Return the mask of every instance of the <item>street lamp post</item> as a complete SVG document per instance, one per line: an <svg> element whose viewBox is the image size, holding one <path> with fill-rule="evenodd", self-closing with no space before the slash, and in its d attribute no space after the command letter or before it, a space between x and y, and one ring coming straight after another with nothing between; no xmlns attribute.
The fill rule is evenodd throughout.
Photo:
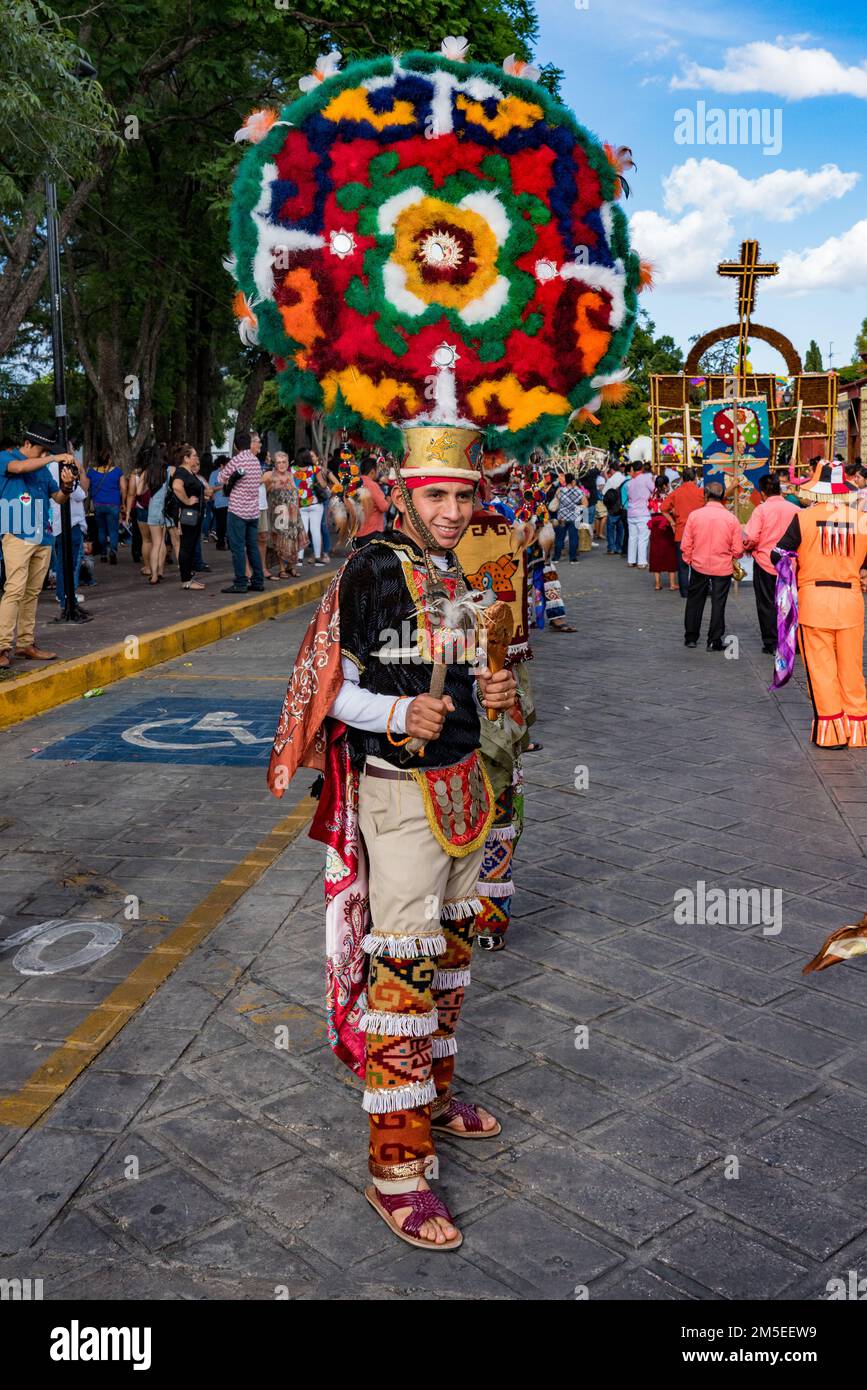
<svg viewBox="0 0 867 1390"><path fill-rule="evenodd" d="M56 424L60 453L68 453L68 428L60 276L60 256L56 186L49 172L45 176L49 284L51 309L53 369ZM89 621L88 617L79 609L76 598L71 525L71 500L66 496L60 504L61 530L61 562L63 571L65 602L59 621L76 622ZM74 75L79 80L91 79L96 76L96 68L84 59L77 64Z"/></svg>
<svg viewBox="0 0 867 1390"><path fill-rule="evenodd" d="M50 175L46 174L45 179L48 249L48 264L52 328L53 369L56 425L60 453L68 453L68 422L66 397L62 313L60 289L60 268L56 187ZM61 532L61 561L63 572L65 603L60 616L61 621L74 622L83 620L76 601L71 525L71 501L66 496L60 504Z"/></svg>

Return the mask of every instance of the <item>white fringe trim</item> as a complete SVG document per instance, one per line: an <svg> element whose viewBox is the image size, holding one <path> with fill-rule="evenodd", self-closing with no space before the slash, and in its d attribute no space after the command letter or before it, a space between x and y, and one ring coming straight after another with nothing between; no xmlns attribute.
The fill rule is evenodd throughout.
<svg viewBox="0 0 867 1390"><path fill-rule="evenodd" d="M376 1089L366 1088L363 1096L362 1107L367 1113L390 1113L397 1110L417 1108L436 1100L436 1089L434 1079L423 1082L413 1082L397 1088L387 1089Z"/></svg>
<svg viewBox="0 0 867 1390"><path fill-rule="evenodd" d="M438 1058L449 1056L454 1056L457 1052L457 1042L455 1036L449 1037L434 1037L432 1040L432 1058Z"/></svg>
<svg viewBox="0 0 867 1390"><path fill-rule="evenodd" d="M480 881L477 885L477 890L481 895L492 899L509 897L513 895L515 890L514 883L510 881L496 882L497 881L487 883Z"/></svg>
<svg viewBox="0 0 867 1390"><path fill-rule="evenodd" d="M447 948L447 942L443 935L424 937L382 936L367 934L361 941L362 950L371 955L389 955L400 959L417 958L441 955Z"/></svg>
<svg viewBox="0 0 867 1390"><path fill-rule="evenodd" d="M360 1030L387 1036L410 1036L423 1037L434 1033L439 1025L437 1011L434 1009L422 1014L392 1013L380 1011L365 1012L358 1025Z"/></svg>
<svg viewBox="0 0 867 1390"><path fill-rule="evenodd" d="M461 968L459 969L439 969L435 970L431 988L447 990L469 986L471 979L471 968Z"/></svg>
<svg viewBox="0 0 867 1390"><path fill-rule="evenodd" d="M464 919L482 913L483 905L478 897L457 900L444 901L440 915L442 919L452 920L457 919Z"/></svg>
<svg viewBox="0 0 867 1390"><path fill-rule="evenodd" d="M505 841L514 839L516 833L514 824L506 826L492 828L488 835L488 840L495 841Z"/></svg>

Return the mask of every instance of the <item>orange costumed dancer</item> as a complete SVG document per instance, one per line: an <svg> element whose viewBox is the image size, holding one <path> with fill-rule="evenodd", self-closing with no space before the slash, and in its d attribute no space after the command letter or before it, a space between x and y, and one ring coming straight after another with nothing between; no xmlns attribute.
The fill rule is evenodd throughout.
<svg viewBox="0 0 867 1390"><path fill-rule="evenodd" d="M797 586L800 646L813 708L812 742L822 748L867 747L867 694L863 670L864 606L863 592L867 589L867 513L859 509L857 489L845 480L843 465L820 462L801 496L813 503L794 517L771 556L775 563L781 551L797 552Z"/></svg>

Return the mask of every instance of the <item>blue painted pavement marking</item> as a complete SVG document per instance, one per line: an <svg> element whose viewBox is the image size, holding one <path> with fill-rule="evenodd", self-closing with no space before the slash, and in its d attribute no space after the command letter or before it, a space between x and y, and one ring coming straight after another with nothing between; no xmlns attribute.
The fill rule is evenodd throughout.
<svg viewBox="0 0 867 1390"><path fill-rule="evenodd" d="M236 699L229 696L211 699L170 697L146 701L123 709L42 749L34 758L67 761L152 762L179 765L266 765L283 699Z"/></svg>

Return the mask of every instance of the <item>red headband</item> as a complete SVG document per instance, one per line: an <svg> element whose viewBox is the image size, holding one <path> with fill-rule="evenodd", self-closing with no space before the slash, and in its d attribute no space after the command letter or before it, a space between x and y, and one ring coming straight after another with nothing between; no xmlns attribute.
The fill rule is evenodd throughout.
<svg viewBox="0 0 867 1390"><path fill-rule="evenodd" d="M438 483L461 482L473 482L473 480L457 478L453 476L443 475L424 475L419 477L407 476L405 473L403 476L405 484L409 490Z"/></svg>

